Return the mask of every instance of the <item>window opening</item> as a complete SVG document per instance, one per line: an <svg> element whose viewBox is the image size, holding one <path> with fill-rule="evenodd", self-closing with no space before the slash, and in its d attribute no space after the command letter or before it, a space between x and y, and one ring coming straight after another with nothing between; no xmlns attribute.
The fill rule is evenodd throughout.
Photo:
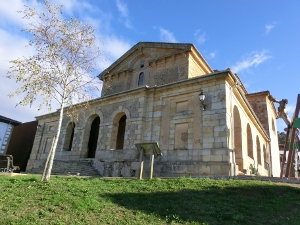
<svg viewBox="0 0 300 225"><path fill-rule="evenodd" d="M124 115L120 118L119 123L117 137L116 149L123 149L124 145L125 128L126 126L126 115Z"/></svg>
<svg viewBox="0 0 300 225"><path fill-rule="evenodd" d="M138 86L142 86L144 83L144 74L142 71L139 75Z"/></svg>
<svg viewBox="0 0 300 225"><path fill-rule="evenodd" d="M144 66L145 60L141 60L140 63L140 68L143 68Z"/></svg>

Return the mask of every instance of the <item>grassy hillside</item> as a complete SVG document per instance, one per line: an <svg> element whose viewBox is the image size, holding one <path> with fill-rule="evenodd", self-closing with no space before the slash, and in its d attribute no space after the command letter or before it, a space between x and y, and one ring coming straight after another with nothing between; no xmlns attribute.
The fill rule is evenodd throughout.
<svg viewBox="0 0 300 225"><path fill-rule="evenodd" d="M8 177L0 176L0 224L137 224L243 224L300 224L300 186L296 187L286 186L264 181L254 180L249 181L241 180L226 180L179 178L181 179L158 179L141 181L133 179L106 179L66 177L52 177L50 183L39 183L40 176L28 176Z"/></svg>

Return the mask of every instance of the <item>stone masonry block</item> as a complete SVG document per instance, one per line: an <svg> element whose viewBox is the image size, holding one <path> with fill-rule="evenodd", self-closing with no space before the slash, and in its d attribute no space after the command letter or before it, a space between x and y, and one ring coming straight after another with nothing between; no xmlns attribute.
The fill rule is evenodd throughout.
<svg viewBox="0 0 300 225"><path fill-rule="evenodd" d="M228 150L226 149L212 149L211 152L212 155L223 155L227 154Z"/></svg>
<svg viewBox="0 0 300 225"><path fill-rule="evenodd" d="M131 169L134 170L139 170L140 168L140 162L131 162Z"/></svg>
<svg viewBox="0 0 300 225"><path fill-rule="evenodd" d="M221 165L217 164L213 164L209 167L211 168L210 173L211 171L211 175L217 175L221 174L222 170Z"/></svg>
<svg viewBox="0 0 300 225"><path fill-rule="evenodd" d="M203 144L203 148L213 148L213 143L209 143L205 142Z"/></svg>
<svg viewBox="0 0 300 225"><path fill-rule="evenodd" d="M219 162L222 161L223 158L222 155L211 155L211 161L215 162Z"/></svg>
<svg viewBox="0 0 300 225"><path fill-rule="evenodd" d="M174 169L176 174L181 174L186 173L187 167L186 165L174 165Z"/></svg>
<svg viewBox="0 0 300 225"><path fill-rule="evenodd" d="M210 143L215 141L215 138L213 137L203 137L203 142L206 143Z"/></svg>
<svg viewBox="0 0 300 225"><path fill-rule="evenodd" d="M220 148L225 147L223 144L223 142L214 142L213 144L213 148Z"/></svg>
<svg viewBox="0 0 300 225"><path fill-rule="evenodd" d="M211 160L211 156L209 155L202 155L201 158L202 161L205 162L210 162Z"/></svg>
<svg viewBox="0 0 300 225"><path fill-rule="evenodd" d="M178 159L180 161L191 161L192 160L192 156L185 155L183 156L179 156Z"/></svg>
<svg viewBox="0 0 300 225"><path fill-rule="evenodd" d="M188 150L188 155L193 156L195 156L199 155L199 150L197 149L192 149Z"/></svg>
<svg viewBox="0 0 300 225"><path fill-rule="evenodd" d="M205 156L210 155L211 155L211 150L209 149L205 149L203 150L199 150L199 155L207 155Z"/></svg>
<svg viewBox="0 0 300 225"><path fill-rule="evenodd" d="M226 125L221 125L223 126L215 126L214 129L215 133L217 131L225 131L226 134Z"/></svg>
<svg viewBox="0 0 300 225"><path fill-rule="evenodd" d="M210 175L210 167L207 165L199 165L199 174L205 176Z"/></svg>
<svg viewBox="0 0 300 225"><path fill-rule="evenodd" d="M212 138L213 136L213 132L207 132L203 133L203 138Z"/></svg>
<svg viewBox="0 0 300 225"><path fill-rule="evenodd" d="M187 165L186 168L186 172L190 174L198 174L199 172L199 165L195 165L197 164L193 165Z"/></svg>

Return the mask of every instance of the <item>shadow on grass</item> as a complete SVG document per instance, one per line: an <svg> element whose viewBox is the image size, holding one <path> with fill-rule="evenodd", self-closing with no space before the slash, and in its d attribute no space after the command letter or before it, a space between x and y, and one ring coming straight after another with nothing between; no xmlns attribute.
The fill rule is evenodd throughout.
<svg viewBox="0 0 300 225"><path fill-rule="evenodd" d="M176 192L161 192L139 193L128 193L106 194L101 197L109 198L113 202L130 210L143 212L149 214L153 214L160 217L168 223L179 223L190 222L214 224L300 224L300 188L270 185L256 187L252 186L221 188L208 188L201 190L192 190L188 189Z"/></svg>

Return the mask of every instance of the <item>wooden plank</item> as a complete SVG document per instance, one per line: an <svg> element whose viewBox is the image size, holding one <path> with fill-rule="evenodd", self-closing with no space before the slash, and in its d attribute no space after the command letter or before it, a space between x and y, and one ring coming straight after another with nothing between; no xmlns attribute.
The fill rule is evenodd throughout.
<svg viewBox="0 0 300 225"><path fill-rule="evenodd" d="M283 176L283 170L286 158L286 148L290 132L290 128L288 126L287 131L284 147L284 152L282 161L281 166L281 170L280 177L282 180Z"/></svg>
<svg viewBox="0 0 300 225"><path fill-rule="evenodd" d="M150 157L150 179L152 179L153 175L153 171L154 157L154 148L153 145L151 150Z"/></svg>
<svg viewBox="0 0 300 225"><path fill-rule="evenodd" d="M140 169L139 180L142 180L143 170L144 163L143 158L144 151L145 150L141 149L140 154Z"/></svg>
<svg viewBox="0 0 300 225"><path fill-rule="evenodd" d="M292 162L292 159L294 151L294 145L295 137L297 129L295 128L293 128L292 131L290 144L289 148L289 152L287 164L286 171L286 177L289 177L290 173L291 166ZM296 107L293 118L292 122L293 121L297 118L298 118L300 109L300 94L298 94L297 102Z"/></svg>

